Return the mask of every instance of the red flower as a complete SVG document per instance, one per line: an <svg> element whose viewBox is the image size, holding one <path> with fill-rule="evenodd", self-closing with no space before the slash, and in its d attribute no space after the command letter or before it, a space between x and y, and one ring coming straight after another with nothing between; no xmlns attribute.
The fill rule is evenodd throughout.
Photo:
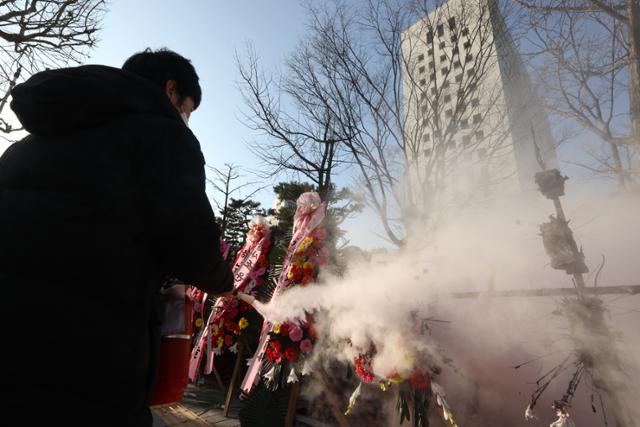
<svg viewBox="0 0 640 427"><path fill-rule="evenodd" d="M426 371L422 371L417 368L412 374L410 379L413 388L417 390L424 390L429 387L430 381L429 375Z"/></svg>
<svg viewBox="0 0 640 427"><path fill-rule="evenodd" d="M289 324L290 323L286 322L282 324L281 323L279 333L281 336L285 336L285 337L289 335Z"/></svg>
<svg viewBox="0 0 640 427"><path fill-rule="evenodd" d="M229 347L230 346L233 344L233 337L230 335L226 335L224 338L224 342L225 346Z"/></svg>
<svg viewBox="0 0 640 427"><path fill-rule="evenodd" d="M288 347L285 352L285 356L287 360L293 362L297 361L299 354L298 350L294 347Z"/></svg>
<svg viewBox="0 0 640 427"><path fill-rule="evenodd" d="M281 351L281 345L279 341L270 341L269 345L275 352L279 354Z"/></svg>
<svg viewBox="0 0 640 427"><path fill-rule="evenodd" d="M354 359L354 361L356 372L362 379L365 383L371 383L375 379L375 375L373 373L371 368L370 361L366 356L360 355Z"/></svg>
<svg viewBox="0 0 640 427"><path fill-rule="evenodd" d="M270 341L270 342L265 353L269 361L277 363L279 363L282 361L281 346L280 342L276 341Z"/></svg>
<svg viewBox="0 0 640 427"><path fill-rule="evenodd" d="M226 321L225 323L225 327L228 331L233 333L237 335L240 334L240 329L237 323L233 322Z"/></svg>
<svg viewBox="0 0 640 427"><path fill-rule="evenodd" d="M229 306L225 307L223 317L228 320L233 320L238 314L238 308L232 305L227 305Z"/></svg>
<svg viewBox="0 0 640 427"><path fill-rule="evenodd" d="M279 363L279 356L275 354L273 350L271 348L267 348L267 349L265 352L265 354L268 360L273 363Z"/></svg>

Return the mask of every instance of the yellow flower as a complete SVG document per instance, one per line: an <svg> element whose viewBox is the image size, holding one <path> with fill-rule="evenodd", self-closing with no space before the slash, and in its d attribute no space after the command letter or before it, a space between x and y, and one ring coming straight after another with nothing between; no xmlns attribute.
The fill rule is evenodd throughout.
<svg viewBox="0 0 640 427"><path fill-rule="evenodd" d="M280 332L280 324L277 324L273 326L272 331L277 334L281 333Z"/></svg>
<svg viewBox="0 0 640 427"><path fill-rule="evenodd" d="M218 348L221 348L224 342L224 339L222 337L218 337L217 342L217 344L216 342Z"/></svg>
<svg viewBox="0 0 640 427"><path fill-rule="evenodd" d="M238 324L239 328L242 330L246 328L249 324L248 320L247 319L243 317L244 318L241 318Z"/></svg>
<svg viewBox="0 0 640 427"><path fill-rule="evenodd" d="M202 327L202 326L204 322L205 321L201 318L197 318L195 322L195 326L198 328Z"/></svg>
<svg viewBox="0 0 640 427"><path fill-rule="evenodd" d="M399 383L403 381L404 381L404 379L400 374L396 373L394 375L388 378L388 380L392 383Z"/></svg>
<svg viewBox="0 0 640 427"><path fill-rule="evenodd" d="M313 241L313 237L309 236L307 236L300 244L296 252L297 254L301 254L307 251L308 247L312 245Z"/></svg>

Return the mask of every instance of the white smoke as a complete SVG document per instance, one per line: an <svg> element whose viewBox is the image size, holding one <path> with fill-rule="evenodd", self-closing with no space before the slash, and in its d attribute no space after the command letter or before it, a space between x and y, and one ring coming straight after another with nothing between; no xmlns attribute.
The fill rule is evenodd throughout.
<svg viewBox="0 0 640 427"><path fill-rule="evenodd" d="M404 250L353 261L341 278L323 273L318 284L289 290L268 306L275 320L300 316L305 312L315 312L323 343L316 347L316 359L350 361L372 342L378 351L372 368L377 375L386 376L393 372L407 375L418 358L427 354L426 362L443 367L441 381L447 386L450 404L462 414L463 425L525 425L524 412L536 379L571 354L573 349L566 319L556 312L562 297L452 298L452 292L490 291L572 287L571 278L561 271L551 269L537 227L554 212L552 202L532 193L528 196L504 201L480 204L450 213L434 234L427 234L417 226ZM604 254L606 262L599 278L599 286L640 285L640 200L637 195L624 197L592 194L571 185L569 180L567 196L562 199L578 244L583 247L590 272L585 278L591 287ZM608 309L610 326L619 337L618 345L630 375L625 386L633 390L640 382L636 369L639 363L640 337L637 328L640 318L640 296L611 295L603 297ZM602 424L599 396L594 394L597 413L591 411L591 391L585 379L574 401L573 418L579 426ZM572 367L557 378L539 401L535 411L540 418L531 425L547 425L555 418L550 406L553 399L561 399L573 371ZM427 333L420 334L422 319L426 319ZM517 370L513 367L531 360Z"/></svg>

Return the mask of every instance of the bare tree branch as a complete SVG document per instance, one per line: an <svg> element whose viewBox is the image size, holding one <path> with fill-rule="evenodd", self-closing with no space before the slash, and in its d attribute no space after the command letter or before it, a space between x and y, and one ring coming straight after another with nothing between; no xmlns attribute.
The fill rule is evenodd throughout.
<svg viewBox="0 0 640 427"><path fill-rule="evenodd" d="M67 64L71 62L78 63L87 56L87 50L95 46L100 23L106 8L106 2L102 0L16 0L0 2L0 114L4 111L10 91L20 79L43 69ZM4 119L0 131L7 134L22 129L9 125Z"/></svg>

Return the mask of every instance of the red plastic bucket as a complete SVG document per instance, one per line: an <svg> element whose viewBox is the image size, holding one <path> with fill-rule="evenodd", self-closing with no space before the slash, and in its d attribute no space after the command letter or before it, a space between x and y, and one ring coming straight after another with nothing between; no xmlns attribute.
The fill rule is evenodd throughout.
<svg viewBox="0 0 640 427"><path fill-rule="evenodd" d="M150 403L150 405L161 405L175 402L182 400L188 381L188 370L190 355L190 340L179 338L170 338L166 337L161 340L159 374L155 391Z"/></svg>
<svg viewBox="0 0 640 427"><path fill-rule="evenodd" d="M177 285L165 294L166 310L166 325L163 323L163 332L160 346L159 369L156 387L150 405L161 405L176 402L183 399L185 389L188 383L188 374L191 346L193 303L185 293L186 285Z"/></svg>

